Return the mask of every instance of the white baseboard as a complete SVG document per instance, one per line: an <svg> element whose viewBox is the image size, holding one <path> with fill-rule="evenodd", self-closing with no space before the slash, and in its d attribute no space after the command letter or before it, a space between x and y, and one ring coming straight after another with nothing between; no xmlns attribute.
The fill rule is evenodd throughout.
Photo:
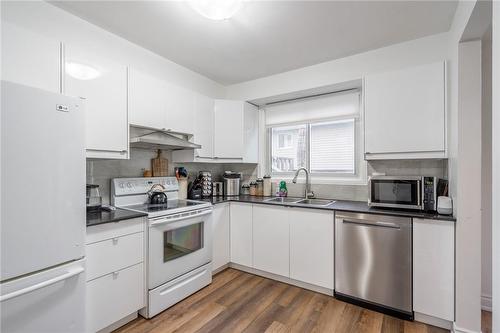
<svg viewBox="0 0 500 333"><path fill-rule="evenodd" d="M213 270L212 272L212 276L213 276L223 271L228 268L229 268L229 264L230 263L226 264L218 268Z"/></svg>
<svg viewBox="0 0 500 333"><path fill-rule="evenodd" d="M230 267L249 273L261 276L270 279L285 283L320 293L331 296L333 296L333 289L317 286L300 281L289 278L260 270L234 263L230 263Z"/></svg>
<svg viewBox="0 0 500 333"><path fill-rule="evenodd" d="M138 315L137 311L127 316L108 326L98 331L98 333L109 333L115 330L133 320L137 318L139 316Z"/></svg>
<svg viewBox="0 0 500 333"><path fill-rule="evenodd" d="M455 333L481 333L481 331L475 331L459 327L459 325L458 327L454 321L452 332Z"/></svg>
<svg viewBox="0 0 500 333"><path fill-rule="evenodd" d="M482 295L481 298L481 309L487 311L492 312L492 296L490 295Z"/></svg>
<svg viewBox="0 0 500 333"><path fill-rule="evenodd" d="M452 330L453 326L453 322L439 318L438 318L424 314L418 312L414 312L414 320L418 322L420 322L434 326L449 330Z"/></svg>

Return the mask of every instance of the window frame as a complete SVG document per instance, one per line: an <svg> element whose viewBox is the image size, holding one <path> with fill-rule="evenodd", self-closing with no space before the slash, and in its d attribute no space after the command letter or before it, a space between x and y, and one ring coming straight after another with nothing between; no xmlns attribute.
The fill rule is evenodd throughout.
<svg viewBox="0 0 500 333"><path fill-rule="evenodd" d="M354 173L320 172L310 172L311 184L327 184L350 185L367 185L367 163L363 156L364 146L364 126L363 95L361 91L360 96L359 113L354 115L349 115L286 123L280 123L269 125L265 125L265 154L264 169L266 174L270 175L273 181L279 181L281 180L290 181L294 178L295 172L272 172L272 128L278 127L300 125L306 125L306 152L307 156L306 161L306 168L310 171L310 156L311 142L310 138L311 124L331 122L354 119ZM305 183L305 177L299 177L296 183Z"/></svg>

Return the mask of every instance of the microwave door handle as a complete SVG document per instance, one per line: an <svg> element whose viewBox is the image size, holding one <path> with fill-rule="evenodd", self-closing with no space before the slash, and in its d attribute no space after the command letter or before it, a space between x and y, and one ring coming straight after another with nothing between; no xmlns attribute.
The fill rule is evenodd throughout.
<svg viewBox="0 0 500 333"><path fill-rule="evenodd" d="M418 187L417 194L417 206L422 207L423 207L423 203L421 201L421 195L423 191L423 182L422 184L420 180L417 180L417 189Z"/></svg>
<svg viewBox="0 0 500 333"><path fill-rule="evenodd" d="M172 223L180 221L187 219L194 218L210 214L212 211L212 209L208 209L194 214L184 213L172 218L161 218L157 220L153 220L152 219L151 226L161 225L167 223Z"/></svg>

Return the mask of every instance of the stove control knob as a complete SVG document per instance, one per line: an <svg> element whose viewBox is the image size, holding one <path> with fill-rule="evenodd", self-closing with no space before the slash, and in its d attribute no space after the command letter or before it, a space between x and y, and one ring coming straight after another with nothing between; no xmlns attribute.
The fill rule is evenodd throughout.
<svg viewBox="0 0 500 333"><path fill-rule="evenodd" d="M124 183L119 183L119 187L123 189L124 187Z"/></svg>
<svg viewBox="0 0 500 333"><path fill-rule="evenodd" d="M130 190L132 188L132 184L129 182L128 181L127 186Z"/></svg>

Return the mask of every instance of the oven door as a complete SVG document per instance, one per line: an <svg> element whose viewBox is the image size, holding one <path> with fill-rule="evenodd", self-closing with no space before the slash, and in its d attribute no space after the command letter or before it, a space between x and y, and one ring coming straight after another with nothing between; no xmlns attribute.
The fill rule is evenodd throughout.
<svg viewBox="0 0 500 333"><path fill-rule="evenodd" d="M421 196L422 186L421 177L401 177L379 176L370 178L369 185L369 206L409 209L422 209Z"/></svg>
<svg viewBox="0 0 500 333"><path fill-rule="evenodd" d="M156 218L149 219L149 242L148 265L149 263L148 275L149 289L152 289L186 273L203 265L210 262L212 258L212 208L197 210Z"/></svg>

